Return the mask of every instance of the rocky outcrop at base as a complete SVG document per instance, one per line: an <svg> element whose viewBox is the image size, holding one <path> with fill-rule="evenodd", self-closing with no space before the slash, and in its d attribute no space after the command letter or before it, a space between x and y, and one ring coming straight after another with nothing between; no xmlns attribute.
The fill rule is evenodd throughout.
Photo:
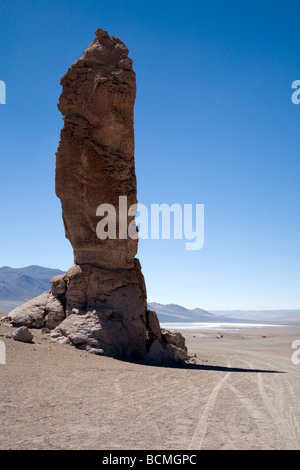
<svg viewBox="0 0 300 470"><path fill-rule="evenodd" d="M138 283L143 279L138 261L136 260L136 270L125 271L116 273L96 267L74 265L65 275L58 275L51 279L52 286L50 290L10 312L9 319L15 325L33 328L48 328L53 341L63 344L70 344L95 354L112 356L123 359L145 359L149 362L182 361L188 358L184 339L179 332L171 332L161 328L156 313L147 309L144 296L145 286Z"/></svg>

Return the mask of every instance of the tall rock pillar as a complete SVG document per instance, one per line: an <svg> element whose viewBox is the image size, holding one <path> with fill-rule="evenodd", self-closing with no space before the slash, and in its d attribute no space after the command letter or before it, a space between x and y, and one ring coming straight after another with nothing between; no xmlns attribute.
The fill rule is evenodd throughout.
<svg viewBox="0 0 300 470"><path fill-rule="evenodd" d="M61 80L62 90L58 107L62 114L64 122L56 158L56 193L61 202L65 233L74 250L74 264L67 273L53 278L51 291L10 312L11 322L33 327L45 326L52 329L51 336L54 341L71 344L98 354L104 354L124 359L174 360L187 358L184 338L178 333L161 330L156 313L147 310L147 297L145 283L140 264L136 256L138 245L137 232L133 231L135 213L128 214L120 204L126 202L126 208L137 205L137 195L134 154L134 106L136 95L136 80L127 48L119 39L109 36L105 30L98 29L94 40L79 59L75 61ZM108 238L97 230L99 222L106 212L99 214L98 207L104 204L113 208L115 235ZM131 236L127 236L129 224L131 228Z"/></svg>

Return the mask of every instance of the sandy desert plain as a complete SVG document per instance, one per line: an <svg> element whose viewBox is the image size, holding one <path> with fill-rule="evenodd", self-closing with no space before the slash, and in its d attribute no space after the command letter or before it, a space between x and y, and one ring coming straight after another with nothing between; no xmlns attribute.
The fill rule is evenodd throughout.
<svg viewBox="0 0 300 470"><path fill-rule="evenodd" d="M187 364L158 366L116 360L112 358L93 355L70 346L53 343L48 335L39 330L31 330L34 334L33 343L21 343L5 336L14 329L3 322L0 327L0 339L6 344L6 364L0 365L0 395L1 449L84 450L197 450L201 449L220 450L288 450L300 448L300 364L294 364L291 357L297 353L292 347L292 342L300 338L300 325L236 330L183 330L190 355L194 355Z"/></svg>

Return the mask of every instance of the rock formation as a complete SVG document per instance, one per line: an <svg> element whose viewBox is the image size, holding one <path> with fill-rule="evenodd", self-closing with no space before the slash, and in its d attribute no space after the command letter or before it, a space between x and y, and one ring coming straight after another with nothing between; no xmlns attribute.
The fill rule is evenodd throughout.
<svg viewBox="0 0 300 470"><path fill-rule="evenodd" d="M134 135L133 124L136 89L135 75L126 45L100 28L96 33L96 37L80 58L76 60L61 80L63 88L58 107L63 116L64 124L56 157L56 193L61 201L65 232L74 250L74 264L65 275L59 275L51 279L52 286L51 290L12 311L9 316L13 324L39 328L45 327L51 329L51 336L54 341L72 344L96 353L127 359L140 359L147 358L153 361L187 359L187 354L184 339L180 334L161 330L156 313L148 310L145 284L139 261L135 258L138 245L137 231L134 237L128 236L128 227L135 227L134 214L125 217L120 207L120 196L127 196L127 208L137 203L137 196L134 155ZM112 239L98 236L96 229L100 219L96 209L102 204L110 204L116 209L116 237Z"/></svg>
<svg viewBox="0 0 300 470"><path fill-rule="evenodd" d="M17 341L29 343L33 340L34 336L33 335L26 326L21 326L15 330L12 336L15 341Z"/></svg>

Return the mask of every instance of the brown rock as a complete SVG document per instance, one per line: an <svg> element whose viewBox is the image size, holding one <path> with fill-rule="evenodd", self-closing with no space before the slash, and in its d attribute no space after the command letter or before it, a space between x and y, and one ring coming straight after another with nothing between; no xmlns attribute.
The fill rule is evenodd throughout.
<svg viewBox="0 0 300 470"><path fill-rule="evenodd" d="M51 329L55 328L57 326L64 320L65 316L65 312L64 307L62 303L59 298L50 293L45 308L45 327Z"/></svg>
<svg viewBox="0 0 300 470"><path fill-rule="evenodd" d="M146 311L147 325L147 330L148 330L150 345L153 341L157 340L161 342L162 338L161 330L158 318L156 312L148 310Z"/></svg>
<svg viewBox="0 0 300 470"><path fill-rule="evenodd" d="M161 330L162 340L164 342L170 344L185 351L187 351L186 347L185 346L185 339L180 332L178 332L171 330L171 331L164 329Z"/></svg>
<svg viewBox="0 0 300 470"><path fill-rule="evenodd" d="M56 157L56 193L61 201L65 233L74 250L74 264L65 275L54 276L51 280L52 290L11 312L10 317L14 323L34 327L51 329L50 337L61 344L71 344L96 354L103 354L126 359L152 357L156 361L175 360L186 355L184 339L181 335L173 332L161 332L156 312L147 311L147 296L145 282L140 263L136 257L138 240L130 238L127 234L129 224L135 228L134 215L121 217L120 196L127 196L127 208L137 203L134 151L133 111L136 94L135 76L126 46L117 38L109 36L106 31L99 29L96 33L96 37L79 60L75 61L61 80L63 88L58 107L63 116L64 124ZM97 227L101 219L96 210L102 203L114 206L117 215L115 239L98 238Z"/></svg>
<svg viewBox="0 0 300 470"><path fill-rule="evenodd" d="M50 291L46 291L46 292L35 298L18 307L9 313L9 317L11 322L17 325L30 327L35 328L40 328L44 327L46 311L45 313L46 305L50 295Z"/></svg>
<svg viewBox="0 0 300 470"><path fill-rule="evenodd" d="M112 269L126 269L134 267L134 260L137 250L137 240L130 239L100 240L96 233L96 226L100 219L96 215L96 209L101 203L111 204L115 207L119 216L119 196L128 196L128 206L136 203L136 182L134 156L134 143L133 114L136 91L135 73L132 69L132 61L128 57L128 48L118 39L110 36L104 31L99 29L93 42L84 52L80 59L76 60L61 80L63 88L58 107L63 116L64 122L56 163L56 192L61 201L66 234L74 249L75 263L80 265L87 264Z"/></svg>
<svg viewBox="0 0 300 470"><path fill-rule="evenodd" d="M52 283L51 292L55 295L62 295L65 293L66 289L65 275L56 275L49 281Z"/></svg>
<svg viewBox="0 0 300 470"><path fill-rule="evenodd" d="M186 351L185 350L175 346L172 344L168 344L168 343L164 345L165 358L166 356L170 361L179 362L185 361L189 359L189 357Z"/></svg>

